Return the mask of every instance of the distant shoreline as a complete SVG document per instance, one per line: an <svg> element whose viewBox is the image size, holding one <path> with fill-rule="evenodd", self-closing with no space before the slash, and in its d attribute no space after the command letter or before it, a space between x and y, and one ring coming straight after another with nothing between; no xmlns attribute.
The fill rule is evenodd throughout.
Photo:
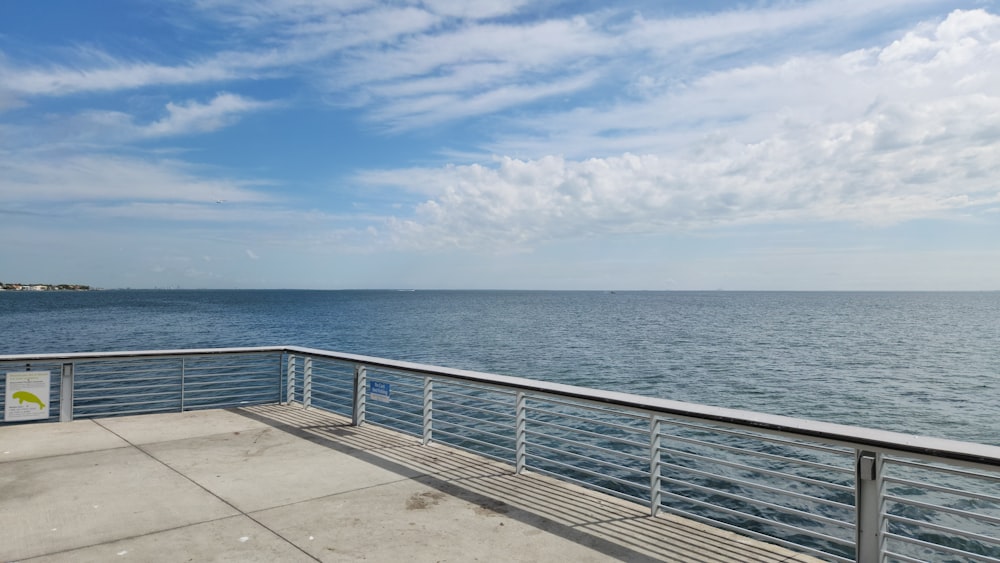
<svg viewBox="0 0 1000 563"><path fill-rule="evenodd" d="M91 286L79 284L32 284L10 283L0 283L0 291L88 291L92 289Z"/></svg>
<svg viewBox="0 0 1000 563"><path fill-rule="evenodd" d="M720 295L747 294L797 294L801 295L818 294L954 294L999 293L998 289L914 289L892 290L882 289L802 290L788 289L766 290L723 290L677 289L619 289L615 290L597 289L404 289L382 288L233 288L124 287L110 288L89 286L80 284L8 284L0 283L0 292L9 291L32 292L36 291L59 292L74 291L107 292L255 292L354 293L418 293L429 294L460 293L592 293L612 295L622 295L651 293L670 294L716 294Z"/></svg>

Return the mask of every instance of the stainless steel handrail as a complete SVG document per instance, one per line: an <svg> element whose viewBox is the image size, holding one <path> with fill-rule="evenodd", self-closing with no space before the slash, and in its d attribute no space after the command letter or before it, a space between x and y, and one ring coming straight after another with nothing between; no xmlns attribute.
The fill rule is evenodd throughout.
<svg viewBox="0 0 1000 563"><path fill-rule="evenodd" d="M925 436L916 435L719 407L670 400L502 375L295 346L267 346L176 350L116 351L110 352L0 355L0 362L54 362L123 359L184 357L276 352L298 354L356 363L371 367L395 369L415 374L442 376L501 388L535 392L671 416L707 421L740 427L767 430L772 432L864 448L874 448L886 451L1000 467L1000 447Z"/></svg>
<svg viewBox="0 0 1000 563"><path fill-rule="evenodd" d="M345 353L295 346L268 346L177 350L160 350L81 353L0 355L0 362L45 362L78 361L153 357L157 358L279 352L311 356L360 364L370 367L394 369L414 374L442 376L501 388L535 392L666 415L761 430L864 448L868 447L887 451L1000 467L1000 447L927 436L916 435L719 407L690 403L523 378Z"/></svg>
<svg viewBox="0 0 1000 563"><path fill-rule="evenodd" d="M796 437L804 437L864 448L872 448L940 459L969 462L1000 467L1000 447L995 446L810 420L727 408L717 407L529 379L464 370L293 346L283 348L286 352L354 362L371 367L391 368L423 375L437 375L510 389L538 392L654 413L780 433Z"/></svg>

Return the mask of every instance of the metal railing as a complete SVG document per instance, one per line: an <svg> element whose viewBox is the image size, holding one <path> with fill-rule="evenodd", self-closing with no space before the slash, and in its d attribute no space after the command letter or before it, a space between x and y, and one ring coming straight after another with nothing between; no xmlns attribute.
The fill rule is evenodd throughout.
<svg viewBox="0 0 1000 563"><path fill-rule="evenodd" d="M831 561L1000 561L1000 447L946 440L686 403L568 385L291 346L80 354L0 356L0 371L44 370L54 374L50 394L54 420L284 402L329 410L350 418L353 424L377 423L417 437L425 444L437 441L510 464L516 473L533 470L648 506L651 516L665 511Z"/></svg>

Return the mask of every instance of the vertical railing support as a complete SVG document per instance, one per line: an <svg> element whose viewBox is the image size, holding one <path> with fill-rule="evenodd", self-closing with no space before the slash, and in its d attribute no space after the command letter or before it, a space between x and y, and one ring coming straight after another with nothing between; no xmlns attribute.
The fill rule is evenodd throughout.
<svg viewBox="0 0 1000 563"><path fill-rule="evenodd" d="M650 420L649 440L650 448L649 462L650 483L650 516L656 516L659 511L662 499L661 484L661 420L655 415L651 415Z"/></svg>
<svg viewBox="0 0 1000 563"><path fill-rule="evenodd" d="M423 388L423 427L422 444L427 445L432 441L433 423L433 380L429 377L424 377Z"/></svg>
<svg viewBox="0 0 1000 563"><path fill-rule="evenodd" d="M180 383L180 412L184 412L185 400L185 387L186 365L186 358L182 357L181 360Z"/></svg>
<svg viewBox="0 0 1000 563"><path fill-rule="evenodd" d="M882 454L876 452L857 450L856 455L855 475L856 493L855 505L856 515L856 562L861 563L882 563L884 555L885 520L882 515L884 499L884 486L882 474L884 463Z"/></svg>
<svg viewBox="0 0 1000 563"><path fill-rule="evenodd" d="M69 422L73 420L74 414L74 363L63 363L61 368L60 385L60 422Z"/></svg>
<svg viewBox="0 0 1000 563"><path fill-rule="evenodd" d="M354 372L353 404L352 419L352 425L356 426L360 426L365 422L367 381L366 369L364 365L356 364Z"/></svg>
<svg viewBox="0 0 1000 563"><path fill-rule="evenodd" d="M303 405L305 409L311 407L312 389L312 358L307 356L304 360L303 377Z"/></svg>
<svg viewBox="0 0 1000 563"><path fill-rule="evenodd" d="M277 374L277 390L278 402L285 405L285 401L283 400L286 389L285 383L283 378L286 374L286 354L283 352L278 354L277 359L278 359L277 366L278 371ZM288 354L287 357L291 357Z"/></svg>
<svg viewBox="0 0 1000 563"><path fill-rule="evenodd" d="M515 429L516 474L522 474L526 466L526 397L523 391L517 391L516 396Z"/></svg>
<svg viewBox="0 0 1000 563"><path fill-rule="evenodd" d="M296 361L296 356L292 355L289 355L287 361L286 404L290 404L294 402L295 396Z"/></svg>

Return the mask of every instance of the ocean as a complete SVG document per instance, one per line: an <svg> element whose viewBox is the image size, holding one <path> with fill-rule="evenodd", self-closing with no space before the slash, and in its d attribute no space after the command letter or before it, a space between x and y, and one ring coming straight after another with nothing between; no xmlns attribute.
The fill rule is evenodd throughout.
<svg viewBox="0 0 1000 563"><path fill-rule="evenodd" d="M1000 445L1000 292L682 292L185 290L116 290L81 292L0 292L0 354L164 349L289 344L490 372L672 399L861 426Z"/></svg>

